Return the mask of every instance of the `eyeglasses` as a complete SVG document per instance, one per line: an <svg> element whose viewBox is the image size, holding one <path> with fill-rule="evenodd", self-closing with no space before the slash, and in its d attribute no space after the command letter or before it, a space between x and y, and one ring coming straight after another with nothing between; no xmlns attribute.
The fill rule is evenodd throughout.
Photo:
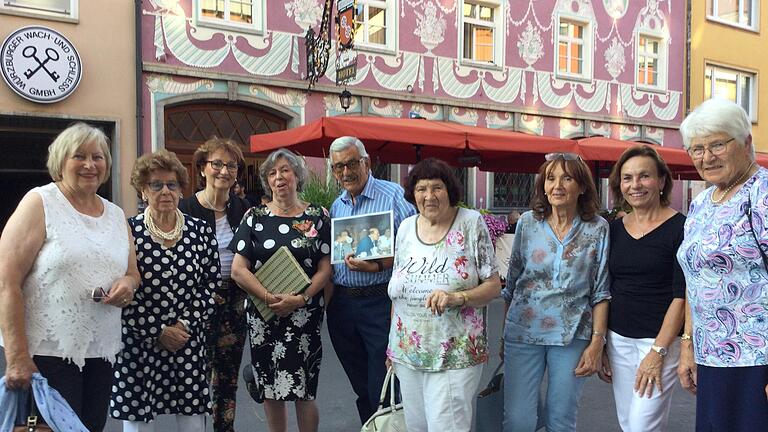
<svg viewBox="0 0 768 432"><path fill-rule="evenodd" d="M334 173L338 174L342 174L345 168L351 171L357 170L364 158L360 158L358 159L354 159L349 161L345 163L337 163L332 165L332 169Z"/></svg>
<svg viewBox="0 0 768 432"><path fill-rule="evenodd" d="M162 190L164 186L168 188L169 191L176 191L179 187L179 182L169 182L153 181L148 183L150 190L154 192L158 192Z"/></svg>
<svg viewBox="0 0 768 432"><path fill-rule="evenodd" d="M101 287L96 287L92 292L91 297L94 302L98 303L102 301L107 295L106 291Z"/></svg>
<svg viewBox="0 0 768 432"><path fill-rule="evenodd" d="M212 168L215 170L220 171L225 167L230 171L235 172L239 170L239 165L235 162L224 163L223 161L216 159L218 160L209 160L205 163L210 163Z"/></svg>
<svg viewBox="0 0 768 432"><path fill-rule="evenodd" d="M727 144L734 140L736 138L731 138L725 141L711 143L706 146L701 145L689 148L688 151L689 155L694 159L702 159L704 156L707 150L713 155L719 155L724 153L727 148Z"/></svg>
<svg viewBox="0 0 768 432"><path fill-rule="evenodd" d="M567 153L558 152L554 153L549 153L545 155L545 161L553 161L558 159L562 159L566 161L572 161L581 160L581 157L579 155L572 153Z"/></svg>

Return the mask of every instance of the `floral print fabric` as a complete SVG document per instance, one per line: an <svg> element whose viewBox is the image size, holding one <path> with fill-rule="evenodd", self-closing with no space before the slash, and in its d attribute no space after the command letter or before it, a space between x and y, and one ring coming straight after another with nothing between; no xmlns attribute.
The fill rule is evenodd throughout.
<svg viewBox="0 0 768 432"><path fill-rule="evenodd" d="M291 314L282 318L276 316L269 321L265 321L251 301L247 301L246 310L252 361L256 377L263 385L266 399L290 401L315 399L322 353L320 330L323 317L322 290L305 305L297 309ZM296 217L282 217L272 214L266 206L254 207L247 212L230 245L233 252L241 254L251 262L253 272L263 265L277 249L285 244L310 278L316 273L319 261L330 253L330 220L327 210L311 203L303 214Z"/></svg>
<svg viewBox="0 0 768 432"><path fill-rule="evenodd" d="M521 343L564 346L569 345L575 339L590 340L592 329L592 307L602 301L610 298L609 287L608 261L609 241L608 223L598 215L590 221L582 221L578 215L574 220L571 229L561 242L546 221L538 221L531 210L522 215L518 223L511 253L506 285L502 293L509 306L506 318L504 332L506 340Z"/></svg>
<svg viewBox="0 0 768 432"><path fill-rule="evenodd" d="M398 230L393 275L388 288L394 311L389 337L388 357L413 369L435 371L470 367L485 362L488 356L485 317L485 309L468 306L448 308L442 315L434 315L424 306L426 297L435 289L454 292L472 289L498 272L493 246L486 226L480 214L476 211L460 208L454 222L444 239L433 245L423 244L416 235L417 215L405 219Z"/></svg>
<svg viewBox="0 0 768 432"><path fill-rule="evenodd" d="M695 359L697 364L714 367L738 367L767 365L768 312L768 276L751 230L753 229L764 249L768 243L766 220L768 216L768 170L761 168L742 187L735 195L721 205L715 205L711 199L714 186L698 195L691 205L684 228L684 239L677 253L677 258L685 274L687 286L687 297L692 315ZM751 203L753 228L746 213Z"/></svg>

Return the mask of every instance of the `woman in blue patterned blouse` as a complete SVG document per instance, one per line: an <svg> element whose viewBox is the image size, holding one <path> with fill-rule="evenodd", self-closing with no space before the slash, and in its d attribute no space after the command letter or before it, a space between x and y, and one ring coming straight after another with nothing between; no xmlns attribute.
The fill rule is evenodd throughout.
<svg viewBox="0 0 768 432"><path fill-rule="evenodd" d="M585 379L601 369L607 319L609 292L607 261L608 257L608 223L597 214L598 205L596 189L588 167L577 155L558 153L547 155L537 178L531 208L518 221L505 288L502 292L507 306L504 328L504 385L505 399L504 432L534 432L536 425L540 387L546 371L547 375L546 416L542 421L550 432L575 430L578 402Z"/></svg>
<svg viewBox="0 0 768 432"><path fill-rule="evenodd" d="M700 176L712 186L698 195L691 204L684 228L684 239L676 255L686 278L688 306L678 373L682 386L697 395L696 432L723 431L768 431L768 318L768 274L766 260L759 247L765 250L768 244L768 170L756 166L750 119L740 106L725 100L713 99L705 102L688 115L680 128L684 143Z"/></svg>

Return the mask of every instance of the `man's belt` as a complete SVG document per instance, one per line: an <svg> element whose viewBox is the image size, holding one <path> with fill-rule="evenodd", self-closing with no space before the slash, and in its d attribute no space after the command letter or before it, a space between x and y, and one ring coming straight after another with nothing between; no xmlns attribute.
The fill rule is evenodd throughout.
<svg viewBox="0 0 768 432"><path fill-rule="evenodd" d="M388 284L377 284L379 285L374 285L362 287L351 287L340 285L336 285L335 287L341 295L345 295L349 297L364 297L383 296L387 296Z"/></svg>

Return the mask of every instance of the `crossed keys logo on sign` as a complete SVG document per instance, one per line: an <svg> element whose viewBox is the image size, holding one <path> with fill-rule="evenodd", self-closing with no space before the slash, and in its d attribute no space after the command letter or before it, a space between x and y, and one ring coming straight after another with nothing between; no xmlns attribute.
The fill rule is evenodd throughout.
<svg viewBox="0 0 768 432"><path fill-rule="evenodd" d="M40 26L30 26L16 30L7 37L0 48L0 70L5 81L12 90L25 99L40 103L51 103L59 101L70 95L78 87L82 74L82 65L80 57L73 44L61 34L49 28Z"/></svg>
<svg viewBox="0 0 768 432"><path fill-rule="evenodd" d="M60 76L57 72L48 70L45 65L51 60L58 61L60 57L58 52L52 48L45 48L46 59L41 61L37 56L37 48L34 46L26 46L22 52L22 55L26 58L32 58L37 62L38 66L34 69L29 68L23 74L28 78L30 78L36 74L39 70L43 69L50 77L56 83L60 77Z"/></svg>

